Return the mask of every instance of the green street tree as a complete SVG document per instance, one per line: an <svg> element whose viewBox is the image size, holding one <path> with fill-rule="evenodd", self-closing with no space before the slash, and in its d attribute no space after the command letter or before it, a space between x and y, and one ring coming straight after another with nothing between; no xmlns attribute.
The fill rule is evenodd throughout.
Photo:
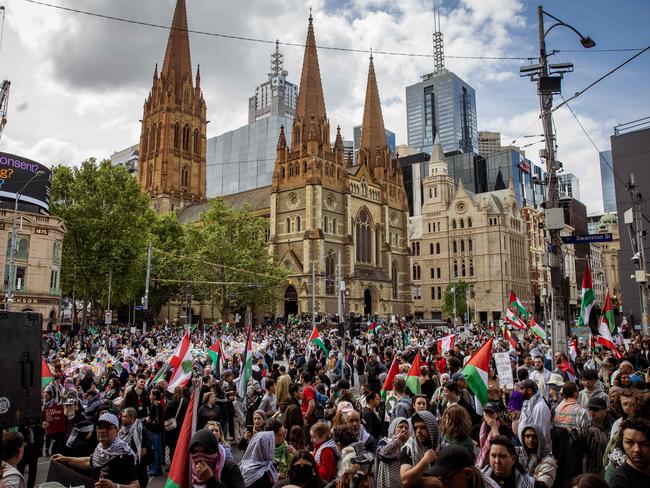
<svg viewBox="0 0 650 488"><path fill-rule="evenodd" d="M456 316L462 320L467 310L466 293L468 286L467 282L460 280L455 283L449 283L445 289L444 294L443 309L442 307L443 314L447 317L453 318L453 306L454 288L455 286L456 306Z"/></svg>
<svg viewBox="0 0 650 488"><path fill-rule="evenodd" d="M67 229L63 247L62 266L62 291L65 296L84 301L83 319L85 323L87 303L91 302L103 307L107 304L109 272L112 272L112 289L111 306L132 303L133 298L142 286L133 274L146 250L151 225L156 216L149 207L149 198L141 192L137 182L124 167L112 165L108 160L98 164L95 159L89 159L77 167L58 166L53 169L51 200L51 213L64 219Z"/></svg>
<svg viewBox="0 0 650 488"><path fill-rule="evenodd" d="M252 216L248 208L236 209L224 203L223 198L210 199L208 210L202 214L199 223L187 228L187 239L186 256L190 258L191 262L187 277L193 280L192 289L193 299L215 299L222 317L227 317L233 312L250 307L253 313L258 306L271 305L276 297L276 288L286 277L286 270L275 261L269 252L266 240L267 223L264 219ZM213 282L201 285L200 282Z"/></svg>

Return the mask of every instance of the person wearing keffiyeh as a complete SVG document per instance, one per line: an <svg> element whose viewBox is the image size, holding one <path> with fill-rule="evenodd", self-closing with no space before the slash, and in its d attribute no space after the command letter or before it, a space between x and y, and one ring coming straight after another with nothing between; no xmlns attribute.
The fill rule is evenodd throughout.
<svg viewBox="0 0 650 488"><path fill-rule="evenodd" d="M225 458L225 451L218 441L216 436L209 429L203 429L196 432L190 442L189 450L191 459L191 488L245 488L241 472L237 464Z"/></svg>
<svg viewBox="0 0 650 488"><path fill-rule="evenodd" d="M400 488L402 484L400 477L400 451L411 435L411 427L407 418L403 417L396 417L390 424L388 431L388 437L381 439L378 445L376 460L376 467L377 479L376 486L383 487Z"/></svg>
<svg viewBox="0 0 650 488"><path fill-rule="evenodd" d="M136 462L136 471L141 488L145 488L148 483L147 464L144 459L151 448L148 438L144 433L143 428L142 421L137 418L137 412L134 408L128 407L123 410L121 415L122 421L122 425L118 433L119 438L129 445L135 454Z"/></svg>
<svg viewBox="0 0 650 488"><path fill-rule="evenodd" d="M275 433L271 431L263 431L254 436L251 440L241 460L240 467L246 488L271 488L274 483L278 481L278 473L273 463L274 459L275 441Z"/></svg>

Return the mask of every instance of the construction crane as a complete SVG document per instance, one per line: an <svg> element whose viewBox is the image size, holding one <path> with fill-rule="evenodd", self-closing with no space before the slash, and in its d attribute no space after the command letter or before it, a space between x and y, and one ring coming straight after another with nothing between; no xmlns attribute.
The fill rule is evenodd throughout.
<svg viewBox="0 0 650 488"><path fill-rule="evenodd" d="M9 80L3 80L0 85L0 138L2 137L2 133L5 126L7 122L8 100L9 96L10 82Z"/></svg>

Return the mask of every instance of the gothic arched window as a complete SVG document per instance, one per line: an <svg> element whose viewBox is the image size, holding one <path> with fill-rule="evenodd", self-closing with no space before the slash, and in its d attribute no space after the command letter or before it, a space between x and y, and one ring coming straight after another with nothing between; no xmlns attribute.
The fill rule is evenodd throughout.
<svg viewBox="0 0 650 488"><path fill-rule="evenodd" d="M452 229L456 230L455 229L457 228L457 224L455 219L452 219Z"/></svg>
<svg viewBox="0 0 650 488"><path fill-rule="evenodd" d="M472 239L469 239L468 242L468 252L471 253L472 253L473 249L473 244Z"/></svg>
<svg viewBox="0 0 650 488"><path fill-rule="evenodd" d="M465 242L466 241L462 240L460 242L460 249L461 253L464 253L465 251Z"/></svg>
<svg viewBox="0 0 650 488"><path fill-rule="evenodd" d="M146 154L148 152L149 134L149 128L146 128L144 133L143 140L143 146L142 150L143 154Z"/></svg>
<svg viewBox="0 0 650 488"><path fill-rule="evenodd" d="M392 297L395 301L398 297L398 271L397 262L393 261L391 270L392 286Z"/></svg>
<svg viewBox="0 0 650 488"><path fill-rule="evenodd" d="M188 187L189 173L187 166L183 166L182 170L181 171L181 186L184 187Z"/></svg>
<svg viewBox="0 0 650 488"><path fill-rule="evenodd" d="M296 232L300 232L301 230L301 218L300 216L296 216Z"/></svg>
<svg viewBox="0 0 650 488"><path fill-rule="evenodd" d="M155 145L156 150L160 148L161 140L162 127L162 123L158 125L156 136L156 147Z"/></svg>
<svg viewBox="0 0 650 488"><path fill-rule="evenodd" d="M193 141L193 151L195 155L199 155L200 141L199 130L195 128L194 132Z"/></svg>
<svg viewBox="0 0 650 488"><path fill-rule="evenodd" d="M337 220L335 217L332 221L332 233L335 234L337 233Z"/></svg>
<svg viewBox="0 0 650 488"><path fill-rule="evenodd" d="M370 264L372 262L371 231L371 227L370 216L365 208L360 211L357 221L355 233L356 255L357 262L366 263Z"/></svg>
<svg viewBox="0 0 650 488"><path fill-rule="evenodd" d="M471 217L468 217L467 222L467 226L471 228L472 226L472 221Z"/></svg>
<svg viewBox="0 0 650 488"><path fill-rule="evenodd" d="M458 253L457 252L457 242L454 240L452 244L452 249L454 254Z"/></svg>
<svg viewBox="0 0 650 488"><path fill-rule="evenodd" d="M335 293L335 261L333 251L330 251L329 255L326 258L325 264L326 278L326 294L331 295Z"/></svg>
<svg viewBox="0 0 650 488"><path fill-rule="evenodd" d="M463 229L464 227L464 220L462 217L460 220L460 228Z"/></svg>
<svg viewBox="0 0 650 488"><path fill-rule="evenodd" d="M174 129L174 148L176 149L180 149L180 139L181 135L180 132L181 132L179 123L176 123Z"/></svg>
<svg viewBox="0 0 650 488"><path fill-rule="evenodd" d="M474 276L474 271L473 260L470 260L469 263L469 276Z"/></svg>
<svg viewBox="0 0 650 488"><path fill-rule="evenodd" d="M377 266L381 266L381 240L382 242L381 226L378 224L375 229L375 261Z"/></svg>
<svg viewBox="0 0 650 488"><path fill-rule="evenodd" d="M440 252L440 244L438 243L436 243L436 254L440 254L441 250Z"/></svg>
<svg viewBox="0 0 650 488"><path fill-rule="evenodd" d="M153 164L149 163L147 170L146 181L146 187L150 190L152 186L153 174Z"/></svg>
<svg viewBox="0 0 650 488"><path fill-rule="evenodd" d="M190 125L186 124L183 129L182 142L182 147L183 151L189 151L190 137Z"/></svg>
<svg viewBox="0 0 650 488"><path fill-rule="evenodd" d="M291 231L291 220L287 216L285 224L286 233L290 233Z"/></svg>

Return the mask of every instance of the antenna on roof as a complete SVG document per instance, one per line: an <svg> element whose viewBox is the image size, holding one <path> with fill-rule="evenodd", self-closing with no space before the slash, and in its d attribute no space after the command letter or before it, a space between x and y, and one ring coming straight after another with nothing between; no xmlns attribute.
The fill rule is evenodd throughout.
<svg viewBox="0 0 650 488"><path fill-rule="evenodd" d="M277 77L282 72L283 68L283 56L279 50L279 41L280 40L276 39L276 43L275 52L271 56L271 71L270 75L273 77Z"/></svg>
<svg viewBox="0 0 650 488"><path fill-rule="evenodd" d="M440 11L437 4L437 0L433 0L434 27L433 40L434 71L440 71L444 69L444 57L443 36L441 30Z"/></svg>

